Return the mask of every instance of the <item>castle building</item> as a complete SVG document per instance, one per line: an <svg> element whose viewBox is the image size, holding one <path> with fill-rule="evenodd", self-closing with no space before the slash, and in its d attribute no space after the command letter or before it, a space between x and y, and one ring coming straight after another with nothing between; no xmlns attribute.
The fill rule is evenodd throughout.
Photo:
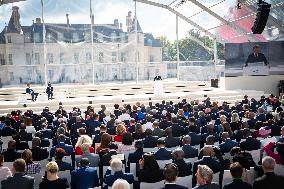
<svg viewBox="0 0 284 189"><path fill-rule="evenodd" d="M21 26L20 21L19 7L14 6L12 9L12 14L8 24L0 34L0 77L2 84L20 84L28 82L42 84L47 80L53 83L68 83L72 82L91 83L93 78L98 82L102 81L127 80L135 80L136 76L136 57L138 64L139 79L146 79L153 75L158 71L166 68L162 63L162 47L159 39L155 39L152 34L143 32L137 19L137 45L136 43L135 20L132 16L130 10L126 18L126 24L127 32L123 31L122 25L116 18L113 24L94 24L94 17L93 15L90 24L70 24L69 15L66 13L66 24L48 23L43 24L41 18L36 18L36 21L30 26ZM91 35L91 24L93 32L93 46ZM137 56L135 56L135 50L137 47Z"/></svg>

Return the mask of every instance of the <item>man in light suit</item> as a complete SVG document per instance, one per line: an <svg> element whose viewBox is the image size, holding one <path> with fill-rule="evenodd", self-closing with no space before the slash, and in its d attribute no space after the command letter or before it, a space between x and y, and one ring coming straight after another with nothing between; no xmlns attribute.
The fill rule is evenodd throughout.
<svg viewBox="0 0 284 189"><path fill-rule="evenodd" d="M34 178L30 176L25 175L26 164L24 159L18 159L14 161L12 170L13 176L11 177L9 177L1 182L2 187L0 188L5 189L33 189L34 187Z"/></svg>

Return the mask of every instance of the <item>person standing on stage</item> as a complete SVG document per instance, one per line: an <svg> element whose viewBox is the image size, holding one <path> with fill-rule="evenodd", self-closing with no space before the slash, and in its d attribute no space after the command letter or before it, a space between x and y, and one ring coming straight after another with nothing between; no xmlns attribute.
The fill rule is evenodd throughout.
<svg viewBox="0 0 284 189"><path fill-rule="evenodd" d="M39 93L35 93L33 89L30 88L30 84L29 83L27 84L26 93L31 95L32 99L32 101L36 101L37 97Z"/></svg>
<svg viewBox="0 0 284 189"><path fill-rule="evenodd" d="M154 81L158 80L162 80L161 76L157 73L155 77L154 76Z"/></svg>
<svg viewBox="0 0 284 189"><path fill-rule="evenodd" d="M248 63L263 62L264 62L265 65L270 67L270 66L264 54L262 53L261 52L260 47L257 45L256 44L253 48L253 53L251 53L248 57L246 61L245 66L246 68L248 65Z"/></svg>
<svg viewBox="0 0 284 189"><path fill-rule="evenodd" d="M53 94L53 87L52 87L50 82L49 81L47 88L46 87L46 92L48 96L48 101L49 99L52 100Z"/></svg>

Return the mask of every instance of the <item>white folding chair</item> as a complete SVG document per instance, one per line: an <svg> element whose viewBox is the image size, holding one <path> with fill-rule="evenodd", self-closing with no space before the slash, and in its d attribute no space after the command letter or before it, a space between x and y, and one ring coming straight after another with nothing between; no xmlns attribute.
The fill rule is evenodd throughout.
<svg viewBox="0 0 284 189"><path fill-rule="evenodd" d="M278 164L277 163L274 170L275 174L279 175L284 176L284 165Z"/></svg>
<svg viewBox="0 0 284 189"><path fill-rule="evenodd" d="M39 172L41 173L35 174L31 174L28 176L34 177L34 188L37 189L39 188L39 184L40 184L44 175L44 171Z"/></svg>
<svg viewBox="0 0 284 189"><path fill-rule="evenodd" d="M164 180L162 180L162 181L154 183L149 183L141 182L140 184L140 188L143 189L150 189L161 188L159 187L164 186Z"/></svg>
<svg viewBox="0 0 284 189"><path fill-rule="evenodd" d="M130 163L130 173L133 173L135 181L136 179L137 181L136 168L136 163Z"/></svg>
<svg viewBox="0 0 284 189"><path fill-rule="evenodd" d="M32 141L28 141L29 148L32 149Z"/></svg>
<svg viewBox="0 0 284 189"><path fill-rule="evenodd" d="M13 140L12 136L3 136L5 137L1 137L2 142L3 142L2 146L2 150L4 150L5 148L5 151L8 147L8 142L12 140Z"/></svg>
<svg viewBox="0 0 284 189"><path fill-rule="evenodd" d="M179 185L185 186L189 188L193 187L192 186L192 175L188 175L190 176L180 177L178 177L176 183Z"/></svg>
<svg viewBox="0 0 284 189"><path fill-rule="evenodd" d="M233 180L232 176L230 172L230 170L224 170L224 172L222 184L222 189L223 187L223 186L232 182Z"/></svg>
<svg viewBox="0 0 284 189"><path fill-rule="evenodd" d="M220 172L218 172L214 174L213 177L212 182L214 182L218 184L219 186L219 182Z"/></svg>
<svg viewBox="0 0 284 189"><path fill-rule="evenodd" d="M187 162L191 162L192 164L199 159L197 158L199 157L195 157L193 158L185 158L183 159Z"/></svg>
<svg viewBox="0 0 284 189"><path fill-rule="evenodd" d="M160 168L163 169L164 169L164 168L167 163L171 163L173 161L171 160L157 160L157 162Z"/></svg>
<svg viewBox="0 0 284 189"><path fill-rule="evenodd" d="M69 184L71 183L71 177L70 170L65 170L67 171L60 171L58 172L58 176L61 178L66 178Z"/></svg>
<svg viewBox="0 0 284 189"><path fill-rule="evenodd" d="M146 152L144 153L149 152L155 152L159 149L156 147L154 148L143 148L143 152Z"/></svg>
<svg viewBox="0 0 284 189"><path fill-rule="evenodd" d="M255 163L258 163L260 159L260 149L256 150L249 151L249 152L252 156L253 159Z"/></svg>

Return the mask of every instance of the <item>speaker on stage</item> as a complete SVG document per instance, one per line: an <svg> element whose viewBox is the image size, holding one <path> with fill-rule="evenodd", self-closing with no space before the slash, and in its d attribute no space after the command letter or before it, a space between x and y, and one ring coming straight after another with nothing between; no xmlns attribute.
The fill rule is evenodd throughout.
<svg viewBox="0 0 284 189"><path fill-rule="evenodd" d="M211 79L211 87L213 87L218 88L218 79Z"/></svg>
<svg viewBox="0 0 284 189"><path fill-rule="evenodd" d="M265 2L261 2L261 3L257 5L259 6L257 10L256 19L252 28L251 27L253 34L261 34L263 31L266 25L269 15L271 4L269 4Z"/></svg>

